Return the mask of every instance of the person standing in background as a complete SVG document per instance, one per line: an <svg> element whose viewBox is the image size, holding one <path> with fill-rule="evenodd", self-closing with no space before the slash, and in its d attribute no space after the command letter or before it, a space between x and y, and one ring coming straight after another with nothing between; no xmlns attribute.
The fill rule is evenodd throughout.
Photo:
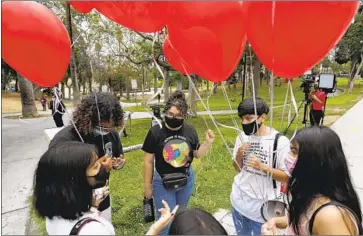
<svg viewBox="0 0 363 236"><path fill-rule="evenodd" d="M58 101L55 97L54 95L52 98L52 99L49 104L49 109L52 110L52 115L54 120L57 127L63 127L64 125L62 117L65 111L65 106L60 97Z"/></svg>
<svg viewBox="0 0 363 236"><path fill-rule="evenodd" d="M40 102L43 108L43 111L46 111L46 100L43 95L40 100Z"/></svg>
<svg viewBox="0 0 363 236"><path fill-rule="evenodd" d="M324 114L325 104L327 98L327 94L319 88L317 84L315 84L313 89L312 90L309 95L310 100L311 98L312 105L310 113L310 122L312 126L315 125L320 125L322 119Z"/></svg>

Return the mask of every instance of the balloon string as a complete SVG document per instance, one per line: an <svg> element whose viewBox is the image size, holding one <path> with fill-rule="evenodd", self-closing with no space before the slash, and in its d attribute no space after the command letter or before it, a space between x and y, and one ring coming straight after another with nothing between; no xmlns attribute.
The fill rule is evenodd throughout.
<svg viewBox="0 0 363 236"><path fill-rule="evenodd" d="M282 126L285 113L285 109L287 104L289 92L289 84L288 84L286 93L284 103L282 114L281 118L280 129L282 129Z"/></svg>
<svg viewBox="0 0 363 236"><path fill-rule="evenodd" d="M299 113L298 108L295 97L293 91L293 87L291 82L289 82L290 86L291 98L292 104L294 108L296 115L296 119L300 118L299 117ZM293 135L292 136L290 140L293 140L297 132L298 128L298 122L296 122L295 130Z"/></svg>
<svg viewBox="0 0 363 236"><path fill-rule="evenodd" d="M225 82L226 84L225 80L222 84L222 90L225 98L228 104L231 111L233 111L232 108L227 92L225 88ZM238 126L235 118L231 113L231 117L232 121L236 128L238 128Z"/></svg>
<svg viewBox="0 0 363 236"><path fill-rule="evenodd" d="M96 107L98 116L98 120L100 132L101 130L102 132L101 121L100 113L98 105L97 93L95 89L94 92ZM106 156L106 154L107 154L105 150L104 139L102 134L101 137L103 150Z"/></svg>
<svg viewBox="0 0 363 236"><path fill-rule="evenodd" d="M60 99L57 92L57 88L55 88L57 87L53 88L55 96L56 96L56 100L60 102L59 103L63 109L67 114L69 118L71 123L75 129L82 142L84 143L84 141L74 122L68 111L64 106L63 108L62 102L61 104Z"/></svg>

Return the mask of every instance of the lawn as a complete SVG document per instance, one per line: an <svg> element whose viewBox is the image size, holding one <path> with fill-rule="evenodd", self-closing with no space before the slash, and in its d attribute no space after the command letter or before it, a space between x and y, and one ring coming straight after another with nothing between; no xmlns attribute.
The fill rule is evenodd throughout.
<svg viewBox="0 0 363 236"><path fill-rule="evenodd" d="M112 198L113 220L113 224L116 228L116 235L137 235L144 234L151 225L143 222L143 151L136 151L131 153L126 153L127 163L125 168L119 171L114 171L111 175L110 185ZM232 183L235 172L232 166L231 157L220 136L218 134L210 153L201 159L195 159L193 166L196 176L195 189L192 197L190 201L190 207L198 207L212 213L216 212L220 208L231 209L229 197ZM362 95L363 89L357 86L354 90L352 94L344 94L338 97L328 99L327 108L327 115L339 115L355 104ZM137 129L133 128L129 138L121 138L124 147L137 144L142 143L150 127L151 119L132 120L132 127L137 127ZM196 127L200 140L204 140L205 133L208 127L212 129L217 135L217 130L208 116L200 117L188 119L187 122ZM287 118L280 122L282 108L277 108L273 110L274 117L273 122L273 126L280 131L284 131L287 125ZM229 129L220 127L222 133L227 141L229 148L233 148L236 135L236 131ZM219 89L218 93L211 100L214 109L228 109L228 105L222 102L222 91ZM283 104L286 90L285 84L281 87L276 87L275 92L276 96L275 105L279 105ZM287 133L290 138L296 128L302 128L301 122L304 109L300 109L299 118L294 120L293 124ZM232 125L232 117L239 118L235 115L217 115L213 117L219 122L226 125ZM298 91L299 83L297 80L294 84L297 101L303 100L303 93ZM347 79L341 79L337 82L339 87L345 88L347 83ZM268 90L264 88L260 90L261 97L268 99ZM238 92L234 92L230 92L232 98L232 93L234 93L236 100L233 107L237 107L237 102ZM44 235L44 221L41 227ZM199 107L199 111L205 110ZM42 222L38 218L36 222ZM144 109L141 105L140 108Z"/></svg>

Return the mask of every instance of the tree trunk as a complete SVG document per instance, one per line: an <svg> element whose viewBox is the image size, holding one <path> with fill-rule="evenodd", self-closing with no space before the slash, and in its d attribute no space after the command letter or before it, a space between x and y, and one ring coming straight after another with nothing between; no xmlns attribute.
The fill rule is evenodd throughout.
<svg viewBox="0 0 363 236"><path fill-rule="evenodd" d="M258 88L260 79L261 65L260 61L255 55L255 58L253 66L253 79L255 96L258 96Z"/></svg>
<svg viewBox="0 0 363 236"><path fill-rule="evenodd" d="M218 87L217 83L213 83L213 94L216 94L217 92L217 85Z"/></svg>
<svg viewBox="0 0 363 236"><path fill-rule="evenodd" d="M5 70L3 67L1 70L1 88L2 90L6 90L6 79Z"/></svg>
<svg viewBox="0 0 363 236"><path fill-rule="evenodd" d="M169 75L169 71L167 70L166 69L164 75L165 73L164 89L163 87L164 93L164 101L166 102L168 100L169 96L169 82L170 80Z"/></svg>
<svg viewBox="0 0 363 236"><path fill-rule="evenodd" d="M157 85L157 76L155 76L154 79L154 94L157 93L158 88Z"/></svg>
<svg viewBox="0 0 363 236"><path fill-rule="evenodd" d="M33 86L31 82L27 80L20 75L18 73L18 78L21 96L22 110L22 116L25 117L34 117L38 116L37 109L35 103Z"/></svg>
<svg viewBox="0 0 363 236"><path fill-rule="evenodd" d="M89 92L92 93L93 78L93 74L94 74L93 70L92 57L90 57L90 62L89 60L91 72L91 78L89 78Z"/></svg>
<svg viewBox="0 0 363 236"><path fill-rule="evenodd" d="M65 84L62 80L61 85L61 92L63 95L64 97L65 95Z"/></svg>
<svg viewBox="0 0 363 236"><path fill-rule="evenodd" d="M209 81L208 80L206 81L207 85L207 91L209 91Z"/></svg>
<svg viewBox="0 0 363 236"><path fill-rule="evenodd" d="M16 76L15 81L15 92L19 92L19 76Z"/></svg>
<svg viewBox="0 0 363 236"><path fill-rule="evenodd" d="M189 93L188 100L190 111L191 112L193 117L196 117L197 115L197 109L196 96L196 92L193 88L192 82L190 80L189 82L189 87L188 91ZM197 77L196 75L192 75L191 77L194 84L196 86L195 82Z"/></svg>
<svg viewBox="0 0 363 236"><path fill-rule="evenodd" d="M33 86L34 96L35 100L39 100L42 94L41 93L41 88L38 86Z"/></svg>
<svg viewBox="0 0 363 236"><path fill-rule="evenodd" d="M130 87L129 82L131 81L127 80L126 83L126 100L129 101L130 99Z"/></svg>
<svg viewBox="0 0 363 236"><path fill-rule="evenodd" d="M357 63L358 65L357 61L352 68L352 70L350 74L350 77L348 85L348 93L352 93L352 92L354 85L354 81L358 76L363 64L363 51L361 54L361 60L358 66Z"/></svg>
<svg viewBox="0 0 363 236"><path fill-rule="evenodd" d="M177 83L176 90L182 90L183 89L182 86L183 88L182 83L182 79L181 78L177 80Z"/></svg>
<svg viewBox="0 0 363 236"><path fill-rule="evenodd" d="M79 90L78 78L76 64L74 52L72 49L71 56L71 61L69 66L70 68L70 74L72 79L73 91L74 105L78 101L80 97ZM65 4L66 16L67 21L68 31L70 38L71 45L73 45L72 30L71 13L70 9L70 5L67 1Z"/></svg>
<svg viewBox="0 0 363 236"><path fill-rule="evenodd" d="M72 98L72 91L70 86L67 86L68 90L68 99L71 100Z"/></svg>

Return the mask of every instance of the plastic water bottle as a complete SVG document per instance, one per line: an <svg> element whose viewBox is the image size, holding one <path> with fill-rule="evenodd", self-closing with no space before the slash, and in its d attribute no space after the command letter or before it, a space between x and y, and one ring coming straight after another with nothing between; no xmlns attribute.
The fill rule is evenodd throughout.
<svg viewBox="0 0 363 236"><path fill-rule="evenodd" d="M144 208L144 221L147 223L155 221L155 216L154 207L153 198L150 199L144 198L143 202Z"/></svg>

